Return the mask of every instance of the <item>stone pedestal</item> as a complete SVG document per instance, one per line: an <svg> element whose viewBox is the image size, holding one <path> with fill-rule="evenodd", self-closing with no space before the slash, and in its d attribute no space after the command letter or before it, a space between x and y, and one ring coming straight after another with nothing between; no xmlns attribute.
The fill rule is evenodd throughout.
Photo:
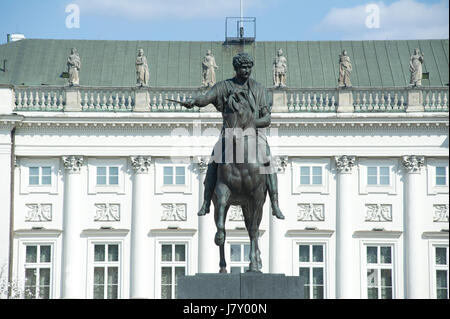
<svg viewBox="0 0 450 319"><path fill-rule="evenodd" d="M82 110L81 101L81 97L79 89L75 86L76 87L70 87L66 88L65 95L66 93L66 104L64 108L64 111L75 112L81 112Z"/></svg>
<svg viewBox="0 0 450 319"><path fill-rule="evenodd" d="M337 113L350 113L354 112L353 99L353 95L352 91L350 91L343 89L344 90L339 90L338 97L338 102Z"/></svg>
<svg viewBox="0 0 450 319"><path fill-rule="evenodd" d="M285 91L273 91L273 100L272 113L277 113L288 112L287 100L287 96Z"/></svg>
<svg viewBox="0 0 450 319"><path fill-rule="evenodd" d="M178 295L177 299L304 299L304 282L300 277L294 276L286 276L283 274L269 274L253 273L252 272L239 274L198 274L194 276L189 276L178 278Z"/></svg>
<svg viewBox="0 0 450 319"><path fill-rule="evenodd" d="M406 112L424 112L423 99L422 91L416 89L412 89L408 91L408 100L407 105Z"/></svg>
<svg viewBox="0 0 450 319"><path fill-rule="evenodd" d="M133 111L136 112L149 112L150 110L150 96L148 90L148 88L144 87L140 87L136 89L135 94L135 106Z"/></svg>

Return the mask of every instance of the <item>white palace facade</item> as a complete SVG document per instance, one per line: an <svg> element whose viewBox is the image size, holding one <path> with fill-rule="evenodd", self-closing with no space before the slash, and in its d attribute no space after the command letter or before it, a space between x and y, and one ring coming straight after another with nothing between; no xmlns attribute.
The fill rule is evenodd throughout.
<svg viewBox="0 0 450 319"><path fill-rule="evenodd" d="M212 106L187 110L165 99L182 99L206 92L201 87L201 59L208 48L216 57L218 81L232 77L232 57L237 50L244 50L255 57L254 78L265 85L272 100L272 122L267 134L278 172L279 203L286 220L279 220L272 216L268 197L260 230L262 272L305 277L305 295L310 298L449 298L449 240L448 77L449 49L448 40L404 41L292 42L256 42L240 48L212 42L94 41L26 39L0 46L0 61L7 60L0 72L0 294L4 297L41 298L176 298L176 285L178 276L219 272L219 249L214 243L215 228L213 211L204 217L196 216L203 200L203 185L207 162L222 126L222 116ZM227 219L226 255L228 272L243 272L248 265L248 237L239 207L231 207ZM409 86L409 60L415 46L425 53L423 86ZM272 88L272 62L281 47L288 61L287 88ZM134 61L141 46L149 61L150 86L136 87ZM353 63L352 88L338 88L339 55L345 48ZM72 47L76 47L81 58L79 85L69 86L65 77L67 58Z"/></svg>

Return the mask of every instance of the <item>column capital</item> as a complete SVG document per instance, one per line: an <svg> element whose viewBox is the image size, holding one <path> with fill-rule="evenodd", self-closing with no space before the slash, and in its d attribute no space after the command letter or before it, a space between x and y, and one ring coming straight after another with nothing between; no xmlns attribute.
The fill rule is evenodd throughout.
<svg viewBox="0 0 450 319"><path fill-rule="evenodd" d="M151 164L151 157L149 156L134 156L130 157L132 165L133 168L136 174L140 174L147 173L149 172L149 168Z"/></svg>
<svg viewBox="0 0 450 319"><path fill-rule="evenodd" d="M406 155L402 157L402 165L406 172L409 173L420 173L421 169L424 165L425 160L424 156L408 155Z"/></svg>
<svg viewBox="0 0 450 319"><path fill-rule="evenodd" d="M277 156L275 157L276 161L276 165L277 171L279 173L285 173L285 170L288 164L288 156Z"/></svg>
<svg viewBox="0 0 450 319"><path fill-rule="evenodd" d="M82 156L78 156L73 155L69 156L63 156L62 158L64 166L64 167L68 173L80 173L81 168L84 163L84 157Z"/></svg>
<svg viewBox="0 0 450 319"><path fill-rule="evenodd" d="M344 173L348 174L352 172L352 170L356 163L356 157L354 156L349 156L343 155L341 156L335 156L335 158L336 168L339 173Z"/></svg>

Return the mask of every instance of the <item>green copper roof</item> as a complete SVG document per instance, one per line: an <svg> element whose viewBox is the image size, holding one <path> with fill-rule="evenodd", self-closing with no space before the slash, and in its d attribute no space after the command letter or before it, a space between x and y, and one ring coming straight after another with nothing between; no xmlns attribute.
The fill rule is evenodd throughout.
<svg viewBox="0 0 450 319"><path fill-rule="evenodd" d="M217 81L232 77L234 73L232 66L232 58L241 48L235 45L226 46L219 42L147 41L56 40L36 39L27 39L0 45L0 84L51 85L64 85L68 81L60 75L67 70L66 62L71 47L76 47L81 58L80 85L87 86L135 86L135 60L138 48L143 48L149 64L150 74L150 85L160 87L196 87L201 85L201 61L207 49L211 49L219 68L216 72ZM338 78L338 64L339 54L346 49L353 66L351 81L354 86L369 87L400 87L408 85L410 76L409 61L412 52L417 46L424 54L425 60L422 71L429 74L429 78L422 81L423 86L443 86L449 83L449 40L396 40L389 41L300 41L256 42L245 46L243 50L254 56L255 64L252 77L267 87L272 86L272 64L278 48L282 48L288 61L287 83L289 87L308 88L329 88L336 87ZM6 59L6 72L2 67Z"/></svg>

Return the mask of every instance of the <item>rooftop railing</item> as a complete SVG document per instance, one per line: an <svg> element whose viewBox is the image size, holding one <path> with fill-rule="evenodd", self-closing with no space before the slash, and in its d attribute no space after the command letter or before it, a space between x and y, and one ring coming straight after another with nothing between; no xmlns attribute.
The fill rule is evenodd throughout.
<svg viewBox="0 0 450 319"><path fill-rule="evenodd" d="M174 101L184 101L197 95L205 94L207 90L203 88L178 88L170 87L166 88L111 87L95 87L75 86L71 87L43 86L14 86L13 91L13 101L14 111L45 111L112 112L200 112L199 108L186 109ZM449 87L417 87L373 88L354 87L352 88L269 88L268 93L272 102L273 112L399 112L449 112Z"/></svg>

